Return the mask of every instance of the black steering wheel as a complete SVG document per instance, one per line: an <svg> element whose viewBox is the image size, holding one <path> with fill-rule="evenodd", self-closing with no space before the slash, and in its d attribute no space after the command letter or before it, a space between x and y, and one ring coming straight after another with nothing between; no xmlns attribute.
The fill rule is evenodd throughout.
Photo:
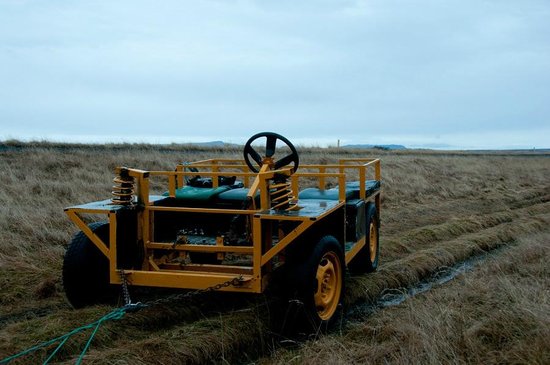
<svg viewBox="0 0 550 365"><path fill-rule="evenodd" d="M272 132L262 132L252 136L246 143L243 151L245 162L252 171L257 173L264 162L264 158L272 158L275 171L292 163L293 164L292 173L297 171L299 164L299 159L297 151L293 144L285 137ZM278 140L284 143L290 150L290 154L278 159L272 157L275 155L277 142ZM252 143L261 138L266 138L265 151L265 156L263 156L252 147Z"/></svg>
<svg viewBox="0 0 550 365"><path fill-rule="evenodd" d="M201 176L197 174L196 176L190 177L189 175L185 175L185 177L184 177L186 185L190 185L190 182L201 178ZM197 172L198 174L199 170L197 168L193 167L188 167L188 163L184 163L184 171Z"/></svg>

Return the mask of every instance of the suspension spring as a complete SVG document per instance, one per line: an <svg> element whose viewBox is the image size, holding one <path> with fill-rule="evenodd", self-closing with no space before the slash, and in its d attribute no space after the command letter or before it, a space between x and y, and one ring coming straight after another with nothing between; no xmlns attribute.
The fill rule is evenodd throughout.
<svg viewBox="0 0 550 365"><path fill-rule="evenodd" d="M134 196L134 191L135 179L122 171L120 174L113 179L114 184L112 188L112 194L113 196L111 200L113 204L124 205L128 205L132 203Z"/></svg>
<svg viewBox="0 0 550 365"><path fill-rule="evenodd" d="M285 179L276 179L270 186L271 208L277 210L292 210L295 206L295 199L293 195L290 183Z"/></svg>

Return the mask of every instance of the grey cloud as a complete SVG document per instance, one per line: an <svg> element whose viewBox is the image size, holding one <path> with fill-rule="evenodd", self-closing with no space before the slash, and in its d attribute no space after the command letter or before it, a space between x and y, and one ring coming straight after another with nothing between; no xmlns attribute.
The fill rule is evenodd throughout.
<svg viewBox="0 0 550 365"><path fill-rule="evenodd" d="M352 143L373 143L390 138L387 142L444 145L481 135L525 133L526 146L531 148L528 133L532 133L532 143L548 143L537 137L548 128L550 83L550 48L548 44L550 4L545 1L432 1L400 2L379 0L328 2L277 2L247 1L225 2L45 2L5 2L0 5L0 124L5 136L14 137L76 135L94 134L107 137L132 131L136 136L179 135L242 139L260 129L277 129L289 133L289 138L326 140L340 137ZM515 141L501 141L504 146Z"/></svg>

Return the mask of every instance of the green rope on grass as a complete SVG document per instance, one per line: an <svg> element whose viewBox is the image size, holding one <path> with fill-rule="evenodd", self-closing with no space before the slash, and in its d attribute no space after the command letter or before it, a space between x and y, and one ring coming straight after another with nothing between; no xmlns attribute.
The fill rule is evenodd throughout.
<svg viewBox="0 0 550 365"><path fill-rule="evenodd" d="M131 305L119 308L118 308L107 314L98 320L89 324L77 328L61 336L34 346L16 354L0 360L0 365L8 363L15 359L29 354L40 349L51 345L60 342L56 348L42 364L46 365L50 362L71 336L89 329L94 328L85 346L76 362L77 365L81 364L85 355L89 348L93 339L101 325L105 322L111 320L118 320L124 317L127 311L135 310Z"/></svg>

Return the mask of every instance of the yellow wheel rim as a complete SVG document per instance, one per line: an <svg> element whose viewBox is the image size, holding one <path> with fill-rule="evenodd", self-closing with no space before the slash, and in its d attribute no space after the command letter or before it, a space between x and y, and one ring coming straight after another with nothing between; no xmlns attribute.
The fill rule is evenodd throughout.
<svg viewBox="0 0 550 365"><path fill-rule="evenodd" d="M317 286L314 296L314 301L319 317L323 320L328 320L333 316L337 309L342 289L342 268L340 258L333 252L326 252L320 261L316 272Z"/></svg>
<svg viewBox="0 0 550 365"><path fill-rule="evenodd" d="M378 242L377 235L376 223L373 219L370 224L369 229L369 243L370 259L371 263L374 263L376 259L377 247Z"/></svg>

